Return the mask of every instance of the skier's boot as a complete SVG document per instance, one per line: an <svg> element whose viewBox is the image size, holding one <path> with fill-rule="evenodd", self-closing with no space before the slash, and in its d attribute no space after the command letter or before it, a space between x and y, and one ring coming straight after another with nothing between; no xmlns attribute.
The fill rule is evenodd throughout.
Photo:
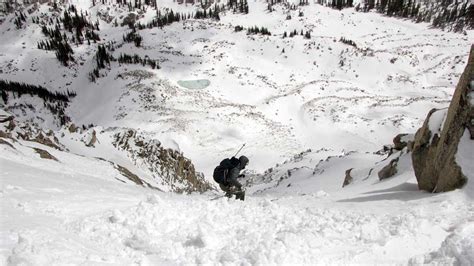
<svg viewBox="0 0 474 266"><path fill-rule="evenodd" d="M244 201L245 197L245 191L239 191L235 193L236 197L236 199L238 199Z"/></svg>

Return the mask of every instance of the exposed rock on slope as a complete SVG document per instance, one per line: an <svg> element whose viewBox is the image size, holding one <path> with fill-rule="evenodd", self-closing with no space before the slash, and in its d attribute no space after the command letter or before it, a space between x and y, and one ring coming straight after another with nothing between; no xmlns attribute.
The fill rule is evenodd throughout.
<svg viewBox="0 0 474 266"><path fill-rule="evenodd" d="M120 149L126 150L135 164L147 167L157 179L160 178L163 184L169 186L172 191L181 192L194 192L192 191L202 192L211 188L211 185L206 181L201 173L196 172L194 166L190 160L186 158L179 152L171 149L166 149L162 147L160 142L155 140L149 140L137 133L137 131L131 129L115 135L114 146Z"/></svg>
<svg viewBox="0 0 474 266"><path fill-rule="evenodd" d="M4 123L0 129L0 137L11 139L19 139L27 141L31 141L54 148L58 150L64 150L65 148L51 130L46 133L37 125L33 123L20 123L18 126L16 121L12 118Z"/></svg>
<svg viewBox="0 0 474 266"><path fill-rule="evenodd" d="M176 192L191 192L195 191L202 192L212 188L201 173L197 173L192 162L177 151L163 148L159 141L147 139L140 135L134 130L119 131L115 136L113 143L107 142L107 135L93 128L86 129L77 127L72 123L58 131L50 130L46 132L37 124L32 122L18 122L16 117L0 109L0 145L6 145L13 149L16 149L10 142L26 141L33 142L65 152L69 152L67 143L83 144L89 151L88 157L95 153L95 159L103 160L113 164L120 174L137 185L157 189L156 184L162 183L164 190ZM147 169L156 182L154 183L137 175L118 163L114 162L114 159L103 159L108 154L102 154L100 146L99 137L103 138L102 148L112 145L121 150L126 150L126 155L138 168ZM41 158L54 160L60 162L62 158L54 156L45 149L36 147L31 147ZM68 141L61 143L58 138ZM116 178L123 183L123 179Z"/></svg>
<svg viewBox="0 0 474 266"><path fill-rule="evenodd" d="M58 161L58 159L52 155L47 151L42 149L37 148L33 148L40 156L43 159L48 159L56 161Z"/></svg>
<svg viewBox="0 0 474 266"><path fill-rule="evenodd" d="M463 73L457 86L450 105L446 113L441 110L434 109L430 111L423 125L416 133L413 149L412 157L413 165L418 183L419 189L434 192L440 192L449 191L461 187L466 183L467 179L460 166L456 163L455 158L458 148L459 142L464 132L472 126L472 121L474 117L474 111L473 102L469 97L471 90L471 85L474 78L474 45L472 45L468 63Z"/></svg>
<svg viewBox="0 0 474 266"><path fill-rule="evenodd" d="M350 174L353 169L354 168L349 168L351 169L346 170L345 174L345 178L343 184L342 188L343 187L344 187L348 185L353 181L353 177L350 175L352 174Z"/></svg>
<svg viewBox="0 0 474 266"><path fill-rule="evenodd" d="M399 158L398 157L390 161L390 163L383 168L378 172L378 176L380 180L386 179L391 177L395 175L398 172L397 167Z"/></svg>
<svg viewBox="0 0 474 266"><path fill-rule="evenodd" d="M414 135L412 134L407 134L401 133L403 134L399 134L393 139L394 149L400 151L404 148L408 146L409 143L413 141ZM409 150L410 152L411 148L409 145Z"/></svg>

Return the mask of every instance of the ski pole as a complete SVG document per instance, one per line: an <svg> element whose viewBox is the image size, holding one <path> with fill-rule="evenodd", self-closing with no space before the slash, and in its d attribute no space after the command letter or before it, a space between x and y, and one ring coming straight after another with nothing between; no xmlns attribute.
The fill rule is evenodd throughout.
<svg viewBox="0 0 474 266"><path fill-rule="evenodd" d="M233 157L237 156L238 153L243 149L246 144L245 142L242 146L236 153Z"/></svg>

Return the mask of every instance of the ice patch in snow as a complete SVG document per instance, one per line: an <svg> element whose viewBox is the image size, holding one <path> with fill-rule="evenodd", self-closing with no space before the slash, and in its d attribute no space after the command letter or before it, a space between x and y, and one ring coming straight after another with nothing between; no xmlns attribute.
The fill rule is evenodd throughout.
<svg viewBox="0 0 474 266"><path fill-rule="evenodd" d="M201 79L197 80L179 80L177 83L181 86L188 89L203 89L207 88L210 84L210 81L206 79Z"/></svg>

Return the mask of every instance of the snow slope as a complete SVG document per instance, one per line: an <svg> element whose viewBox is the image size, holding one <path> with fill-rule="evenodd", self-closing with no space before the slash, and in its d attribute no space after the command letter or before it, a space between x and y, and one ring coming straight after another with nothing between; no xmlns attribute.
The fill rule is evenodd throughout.
<svg viewBox="0 0 474 266"><path fill-rule="evenodd" d="M189 20L161 28L139 30L143 38L142 48L137 48L131 43L123 43L122 36L130 30L126 27L115 27L99 19L101 43L116 42L115 57L124 51L159 60L161 69L155 70L137 65L114 65L111 70L101 70L102 76L95 84L88 81L87 74L94 68L96 44L74 47L77 63L67 68L61 67L52 53L36 49L36 41L44 39L39 26L28 21L28 28L16 30L10 16L0 27L1 70L0 78L43 85L52 91L69 89L78 93L69 109L69 114L77 124L92 124L107 127L126 127L142 129L168 146L180 150L196 164L198 170L209 176L217 161L230 155L244 142L248 144L244 151L251 159L250 168L261 171L309 148L316 150L326 148L339 153L343 150L374 151L390 141L397 133L404 132L413 133L421 123L428 109L446 107L462 70L473 38L472 30L464 35L429 29L426 24L417 24L372 13L358 13L351 9L338 11L315 4L299 7L305 16L298 18L298 10L289 10L282 5L276 5L274 12L268 13L264 2L251 0L249 15L223 13L219 22L208 20ZM88 10L93 22L98 11L119 18L126 13L126 9L115 6L108 7L99 4ZM247 35L245 31L233 32L236 25L268 27L273 36ZM179 86L178 80L207 79L211 85L199 91ZM194 11L197 6L158 1L162 8L171 7L175 11ZM311 40L299 35L292 38L282 38L284 31L311 31ZM152 19L155 10L148 9L140 21L144 23ZM47 6L42 5L29 16L50 12ZM355 41L358 48L339 42L341 37ZM86 9L88 1L71 1ZM293 17L286 21L288 13Z"/></svg>
<svg viewBox="0 0 474 266"><path fill-rule="evenodd" d="M12 265L23 264L46 265L81 264L95 265L112 264L128 265L185 264L345 264L349 263L378 264L401 264L427 262L431 258L442 258L441 262L460 262L462 266L472 264L472 219L474 212L472 201L461 191L435 195L419 192L409 173L388 181L351 187L346 191L275 197L271 194L256 194L248 196L245 202L224 198L211 201L213 194L178 195L146 189L114 180L110 165L99 160L91 167L91 160L85 157L55 153L60 162L46 160L27 150L28 143L12 143L16 149L1 144L0 162L2 169L1 205L2 213L0 253L2 264Z"/></svg>

